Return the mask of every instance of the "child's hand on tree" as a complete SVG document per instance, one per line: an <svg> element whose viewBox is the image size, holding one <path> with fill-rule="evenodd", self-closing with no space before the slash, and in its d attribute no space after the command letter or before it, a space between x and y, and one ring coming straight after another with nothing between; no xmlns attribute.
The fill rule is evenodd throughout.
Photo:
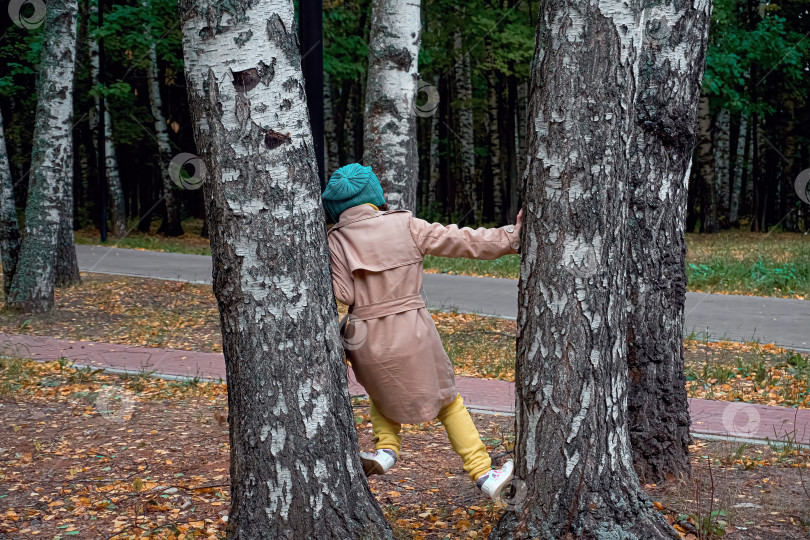
<svg viewBox="0 0 810 540"><path fill-rule="evenodd" d="M522 218L523 210L521 209L518 214L516 220L516 224L518 228L522 226Z"/></svg>

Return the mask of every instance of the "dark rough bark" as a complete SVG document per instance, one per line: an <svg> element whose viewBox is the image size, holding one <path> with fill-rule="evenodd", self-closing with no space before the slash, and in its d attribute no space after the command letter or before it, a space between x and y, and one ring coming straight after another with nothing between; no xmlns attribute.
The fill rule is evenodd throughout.
<svg viewBox="0 0 810 540"><path fill-rule="evenodd" d="M64 178L63 198L57 242L55 265L55 286L64 287L81 283L80 274L74 242L73 221L73 194L74 168L71 166ZM73 152L71 147L69 162L73 165Z"/></svg>
<svg viewBox="0 0 810 540"><path fill-rule="evenodd" d="M516 477L520 479L517 497L491 535L496 538L600 538L675 539L679 537L640 488L633 468L627 421L626 305L628 240L628 179L633 150L635 85L641 66L640 2L585 4L554 1L540 4L529 114L527 174L524 196L524 224L521 241L522 261L519 291L516 384Z"/></svg>
<svg viewBox="0 0 810 540"><path fill-rule="evenodd" d="M363 163L373 169L380 180L390 209L402 209L415 210L419 171L418 164L415 103L418 78L418 55L421 38L420 7L419 2L403 2L399 0L373 0L369 52L369 66L367 82L364 120Z"/></svg>
<svg viewBox="0 0 810 540"><path fill-rule="evenodd" d="M204 187L213 259L213 282L221 319L228 389L231 459L231 509L227 531L228 538L392 538L391 532L371 493L360 465L341 345L337 331L319 183L306 105L292 0L233 1L225 15L214 0L183 0L180 5L186 73L195 140L207 168Z"/></svg>
<svg viewBox="0 0 810 540"><path fill-rule="evenodd" d="M38 85L38 98L34 130L32 155L24 234L18 262L7 301L9 307L30 311L48 311L53 307L53 294L56 276L56 260L57 246L68 176L72 174L72 113L73 79L75 64L77 5L75 0L52 0L47 4Z"/></svg>
<svg viewBox="0 0 810 540"><path fill-rule="evenodd" d="M643 483L655 483L691 475L688 449L690 423L685 385L682 345L686 286L684 225L691 155L696 133L696 112L700 91L707 45L710 4L705 0L697 3L659 4L646 8L644 15L644 38L636 99L636 128L630 173L630 211L628 225L630 256L628 260L628 367L629 371L628 422L636 472Z"/></svg>
<svg viewBox="0 0 810 540"><path fill-rule="evenodd" d="M17 263L20 246L20 236L13 190L12 178L3 128L2 118L0 115L0 260L2 264L4 297L8 296Z"/></svg>

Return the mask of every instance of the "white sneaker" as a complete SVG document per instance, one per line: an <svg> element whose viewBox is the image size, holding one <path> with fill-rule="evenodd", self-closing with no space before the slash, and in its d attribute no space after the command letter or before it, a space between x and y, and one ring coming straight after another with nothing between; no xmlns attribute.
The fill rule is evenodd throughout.
<svg viewBox="0 0 810 540"><path fill-rule="evenodd" d="M388 449L381 449L374 453L366 452L360 452L360 456L366 476L385 474L397 461L396 453L392 450Z"/></svg>
<svg viewBox="0 0 810 540"><path fill-rule="evenodd" d="M502 490L510 483L513 478L513 474L514 466L513 461L509 460L498 470L492 470L479 477L476 484L479 489L488 495L491 499L496 501L500 499Z"/></svg>

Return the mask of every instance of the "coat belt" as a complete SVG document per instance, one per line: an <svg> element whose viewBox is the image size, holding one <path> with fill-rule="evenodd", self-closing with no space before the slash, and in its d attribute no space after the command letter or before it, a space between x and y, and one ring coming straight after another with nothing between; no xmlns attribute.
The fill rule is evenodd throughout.
<svg viewBox="0 0 810 540"><path fill-rule="evenodd" d="M355 305L349 311L353 319L364 320L384 317L390 315L412 310L427 307L421 294L415 294L381 302L359 306Z"/></svg>

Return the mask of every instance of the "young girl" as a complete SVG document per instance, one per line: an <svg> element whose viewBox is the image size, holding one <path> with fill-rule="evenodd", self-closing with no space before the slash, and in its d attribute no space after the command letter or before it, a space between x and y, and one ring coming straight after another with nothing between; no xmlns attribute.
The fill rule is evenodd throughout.
<svg viewBox="0 0 810 540"><path fill-rule="evenodd" d="M337 299L351 308L343 332L347 354L357 378L370 396L370 416L376 453L360 453L366 475L385 474L397 461L401 444L400 428L402 423L420 423L438 418L444 426L453 449L462 459L464 469L480 490L495 500L512 478L513 462L508 460L499 471L491 469L491 460L461 397L456 391L452 366L421 293L424 255L492 259L518 251L521 214L515 226L473 229L427 222L404 210L388 211L380 183L370 167L350 163L333 173L322 196L325 209L335 224L328 233L334 291Z"/></svg>

